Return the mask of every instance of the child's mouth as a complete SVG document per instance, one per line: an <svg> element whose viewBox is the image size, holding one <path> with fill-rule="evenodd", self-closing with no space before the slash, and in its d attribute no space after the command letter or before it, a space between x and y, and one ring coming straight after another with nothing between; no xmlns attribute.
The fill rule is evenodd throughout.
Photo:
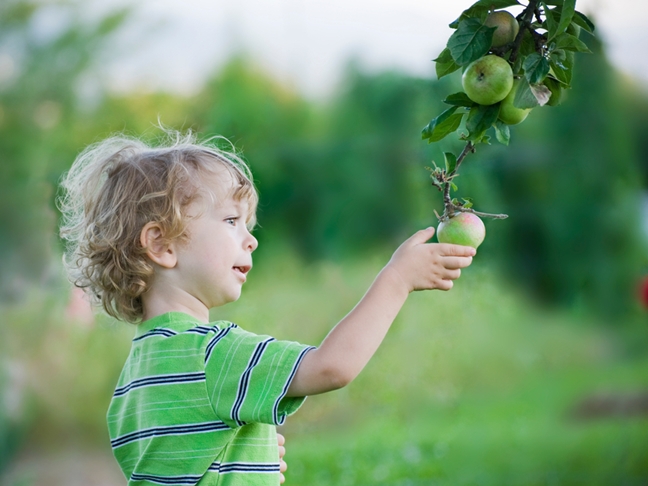
<svg viewBox="0 0 648 486"><path fill-rule="evenodd" d="M244 281L246 278L246 274L250 271L251 267L252 266L247 265L245 266L237 266L233 267L234 271L239 274L240 278L241 276Z"/></svg>

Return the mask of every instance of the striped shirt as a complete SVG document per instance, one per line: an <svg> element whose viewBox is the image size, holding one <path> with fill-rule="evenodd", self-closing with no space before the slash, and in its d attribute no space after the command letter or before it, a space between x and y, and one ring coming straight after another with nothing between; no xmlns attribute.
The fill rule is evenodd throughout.
<svg viewBox="0 0 648 486"><path fill-rule="evenodd" d="M283 423L288 415L295 412L305 399L284 397L302 358L312 348L293 342L281 341L247 332L231 323L221 321L204 325L189 315L173 312L150 319L139 326L113 396L107 415L108 427L113 451L130 485L247 485L279 485L279 459L275 426Z"/></svg>

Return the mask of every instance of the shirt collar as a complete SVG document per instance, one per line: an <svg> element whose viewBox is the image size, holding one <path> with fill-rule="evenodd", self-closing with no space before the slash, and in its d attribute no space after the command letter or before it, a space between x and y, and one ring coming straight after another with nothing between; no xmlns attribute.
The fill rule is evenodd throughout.
<svg viewBox="0 0 648 486"><path fill-rule="evenodd" d="M180 312L169 312L154 317L143 322L137 326L136 334L135 337L138 337L154 329L159 328L170 329L177 332L184 332L202 323L196 318L188 314Z"/></svg>

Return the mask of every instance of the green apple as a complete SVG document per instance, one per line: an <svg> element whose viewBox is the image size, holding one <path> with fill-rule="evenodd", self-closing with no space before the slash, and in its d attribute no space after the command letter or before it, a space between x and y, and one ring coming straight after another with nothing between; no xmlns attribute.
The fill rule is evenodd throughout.
<svg viewBox="0 0 648 486"><path fill-rule="evenodd" d="M448 243L472 247L476 249L483 241L485 237L485 227L483 222L476 214L465 212L460 212L447 220L440 222L437 228L437 238L440 243Z"/></svg>
<svg viewBox="0 0 648 486"><path fill-rule="evenodd" d="M502 101L500 106L499 119L504 123L508 125L514 125L522 122L527 116L532 109L523 109L515 107L513 103L515 98L516 93L520 83L520 79L516 79L513 84L513 86L508 95Z"/></svg>
<svg viewBox="0 0 648 486"><path fill-rule="evenodd" d="M465 92L470 99L474 102L481 105L492 105L504 99L510 91L513 85L513 73L508 61L498 56L490 54L482 57L469 64L462 76L462 85Z"/></svg>
<svg viewBox="0 0 648 486"><path fill-rule="evenodd" d="M519 24L515 17L506 10L490 12L483 24L489 27L497 27L493 34L492 47L500 47L505 45L514 41L519 31Z"/></svg>

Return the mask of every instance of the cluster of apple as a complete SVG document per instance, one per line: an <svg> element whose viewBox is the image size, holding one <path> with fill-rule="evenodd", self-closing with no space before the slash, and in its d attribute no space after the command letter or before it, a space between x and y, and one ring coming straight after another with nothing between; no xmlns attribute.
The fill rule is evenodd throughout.
<svg viewBox="0 0 648 486"><path fill-rule="evenodd" d="M522 77L514 75L511 65L506 59L495 54L487 54L469 64L462 75L462 86L469 99L480 105L488 106L500 103L498 115L498 120L507 125L515 125L524 121L532 108L523 108L516 106L515 99ZM499 48L513 43L519 32L519 24L516 18L506 10L492 11L485 20L484 25L494 29L491 48ZM552 106L559 104L563 89L555 78L547 75L543 84L549 92L549 97L544 96L538 100L538 105L548 104Z"/></svg>
<svg viewBox="0 0 648 486"><path fill-rule="evenodd" d="M435 60L438 79L458 70L463 70L461 81L463 91L448 96L444 101L449 107L427 125L422 132L422 137L432 143L440 140L463 127L460 139L467 142L459 157L445 151L445 167L430 168L432 184L444 194L444 210L437 232L438 241L469 245L476 248L484 240L485 228L480 217L503 219L507 215L482 213L472 209L472 201L467 198L459 199L450 197L451 190L457 191L455 181L459 167L468 154L475 152L476 145L490 142L489 130L494 129L496 140L508 146L510 138L510 126L520 124L536 106L560 104L563 91L570 87L576 52L589 52L588 46L579 39L581 28L592 34L594 26L586 16L575 10L576 0L528 0L525 6L517 0L478 0L449 26L456 30L449 39L446 47ZM524 7L517 17L507 11L507 7Z"/></svg>

